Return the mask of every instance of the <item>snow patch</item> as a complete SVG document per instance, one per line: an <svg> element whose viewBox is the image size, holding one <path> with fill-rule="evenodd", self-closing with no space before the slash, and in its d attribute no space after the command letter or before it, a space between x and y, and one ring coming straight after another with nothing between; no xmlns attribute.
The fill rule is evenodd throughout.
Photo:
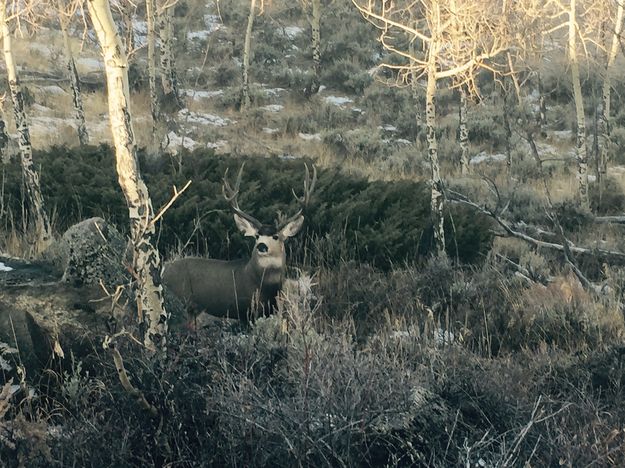
<svg viewBox="0 0 625 468"><path fill-rule="evenodd" d="M142 20L138 20L134 16L132 22L133 32L133 36L134 42L136 47L143 47L147 45L147 22ZM155 43L160 46L160 41L158 37L155 38ZM157 31L155 35L158 35Z"/></svg>
<svg viewBox="0 0 625 468"><path fill-rule="evenodd" d="M212 90L214 91L205 90L183 89L182 93L188 97L191 97L194 101L198 101L202 99L207 99L223 95L225 91L221 90Z"/></svg>
<svg viewBox="0 0 625 468"><path fill-rule="evenodd" d="M393 133L398 131L397 127L389 124L385 124L385 125L378 126L378 129L388 132L392 132Z"/></svg>
<svg viewBox="0 0 625 468"><path fill-rule="evenodd" d="M304 29L298 26L287 26L283 28L282 28L280 32L283 36L287 38L292 40L303 33Z"/></svg>
<svg viewBox="0 0 625 468"><path fill-rule="evenodd" d="M283 88L278 88L280 87L276 88L264 88L264 90L265 94L269 97L278 97L286 90ZM265 84L261 84L261 86L265 87L266 85Z"/></svg>
<svg viewBox="0 0 625 468"><path fill-rule="evenodd" d="M275 128L271 128L265 127L263 129L262 127L262 132L268 134L275 134L279 132L279 129Z"/></svg>
<svg viewBox="0 0 625 468"><path fill-rule="evenodd" d="M206 144L206 147L210 149L216 149L224 147L229 143L225 140L218 140L214 142L210 142Z"/></svg>
<svg viewBox="0 0 625 468"><path fill-rule="evenodd" d="M167 140L168 142L164 149L171 154L178 154L178 148L182 147L189 150L193 150L198 144L197 142L192 139L188 137L182 137L178 135L174 132L170 131L167 136Z"/></svg>
<svg viewBox="0 0 625 468"><path fill-rule="evenodd" d="M98 72L104 70L104 64L102 60L95 58L82 57L75 60L76 65L79 70L84 73Z"/></svg>
<svg viewBox="0 0 625 468"><path fill-rule="evenodd" d="M65 90L60 87L56 85L47 85L49 86L44 86L40 88L43 92L49 95L64 95L68 93Z"/></svg>
<svg viewBox="0 0 625 468"><path fill-rule="evenodd" d="M187 109L181 109L178 114L182 122L184 119L184 122L199 125L205 125L221 127L231 124L236 122L227 118L222 117L212 114L194 112Z"/></svg>
<svg viewBox="0 0 625 468"><path fill-rule="evenodd" d="M300 132L298 135L300 138L306 141L321 141L321 136L319 133L311 134L304 133Z"/></svg>
<svg viewBox="0 0 625 468"><path fill-rule="evenodd" d="M346 97L336 96L325 96L324 99L326 103L331 104L338 106L342 106L349 103L351 103L354 101L351 99Z"/></svg>
<svg viewBox="0 0 625 468"><path fill-rule="evenodd" d="M203 16L206 29L197 31L191 31L187 33L187 38L190 40L207 40L210 35L216 31L222 28L222 24L220 21L219 16L215 15L207 14Z"/></svg>
<svg viewBox="0 0 625 468"><path fill-rule="evenodd" d="M13 268L4 264L3 262L0 262L0 271L5 271L3 272L12 271L13 269Z"/></svg>
<svg viewBox="0 0 625 468"><path fill-rule="evenodd" d="M271 104L269 105L268 105L260 107L260 109L270 112L279 112L284 109L284 106L279 104Z"/></svg>
<svg viewBox="0 0 625 468"><path fill-rule="evenodd" d="M507 158L505 154L500 153L496 154L489 154L483 151L477 155L470 159L470 164L475 165L480 164L486 162L501 162L506 161Z"/></svg>
<svg viewBox="0 0 625 468"><path fill-rule="evenodd" d="M564 140L569 141L573 139L573 132L570 130L560 130L558 131L553 131L552 133L553 137L554 137L559 140Z"/></svg>

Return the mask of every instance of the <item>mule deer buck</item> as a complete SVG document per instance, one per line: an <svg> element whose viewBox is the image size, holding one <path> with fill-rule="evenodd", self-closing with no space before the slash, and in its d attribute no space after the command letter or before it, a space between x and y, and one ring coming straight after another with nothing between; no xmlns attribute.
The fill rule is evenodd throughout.
<svg viewBox="0 0 625 468"><path fill-rule="evenodd" d="M255 237L256 241L250 258L229 261L191 257L176 260L166 265L162 277L163 284L183 301L192 315L204 312L217 317L237 318L245 323L259 315L269 315L276 305L276 297L283 284L286 267L285 240L299 233L304 221L303 211L308 204L316 182L316 169L313 165L312 177L307 165L305 169L304 192L300 198L293 192L300 205L299 211L289 218L273 226L263 224L240 208L238 202L239 189L243 168L242 164L233 188L227 180L227 169L224 175L222 190L224 198L229 202L237 227L246 236Z"/></svg>

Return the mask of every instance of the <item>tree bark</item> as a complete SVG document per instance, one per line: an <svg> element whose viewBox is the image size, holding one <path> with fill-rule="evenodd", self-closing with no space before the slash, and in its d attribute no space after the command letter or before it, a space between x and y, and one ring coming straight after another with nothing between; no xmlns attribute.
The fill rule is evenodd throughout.
<svg viewBox="0 0 625 468"><path fill-rule="evenodd" d="M315 94L319 91L320 85L321 62L320 29L320 23L321 9L320 0L312 0L311 30L313 69L313 77L310 92L311 95Z"/></svg>
<svg viewBox="0 0 625 468"><path fill-rule="evenodd" d="M14 60L10 30L5 16L6 2L2 1L0 5L0 26L2 30L4 59L6 64L8 82L13 105L15 121L19 137L18 142L20 153L21 168L25 186L29 217L34 229L33 255L35 255L43 251L49 244L52 238L50 222L44 207L44 202L40 186L39 176L33 164L32 153L32 148L28 123L23 96Z"/></svg>
<svg viewBox="0 0 625 468"><path fill-rule="evenodd" d="M421 109L422 102L421 93L419 92L418 77L417 67L413 60L411 64L410 77L410 82L413 99L415 106L415 117L417 129L417 137L418 139L419 131L423 125L423 121ZM409 55L412 57L416 57L416 53L414 44L414 40L409 43Z"/></svg>
<svg viewBox="0 0 625 468"><path fill-rule="evenodd" d="M460 94L459 117L459 143L461 150L461 171L462 175L466 175L470 173L469 158L469 145L467 121L467 112L468 108L467 103L467 91L464 86L460 86L459 90Z"/></svg>
<svg viewBox="0 0 625 468"><path fill-rule="evenodd" d="M156 83L156 60L155 47L156 43L155 36L155 0L145 0L146 10L147 36L147 49L148 71L150 105L152 124L152 135L153 141L156 137L157 131L157 124L159 117L159 107Z"/></svg>
<svg viewBox="0 0 625 468"><path fill-rule="evenodd" d="M173 102L180 106L179 100L177 76L175 68L175 62L173 50L173 5L166 8L162 8L159 12L160 22L159 20L160 52L160 60L161 82L163 90L163 94L166 102Z"/></svg>
<svg viewBox="0 0 625 468"><path fill-rule="evenodd" d="M611 108L611 81L613 69L613 65L618 52L622 28L623 27L624 7L623 1L618 1L617 12L612 39L611 47L608 53L604 79L602 87L602 110L599 123L600 125L599 133L600 137L600 154L599 173L604 176L607 171L607 165L608 157L611 141L610 137L611 133L611 122L610 118Z"/></svg>
<svg viewBox="0 0 625 468"><path fill-rule="evenodd" d="M249 81L249 70L251 47L253 27L256 5L256 0L250 0L250 7L244 43L242 71L242 81L241 104L241 109L244 110L250 106Z"/></svg>
<svg viewBox="0 0 625 468"><path fill-rule="evenodd" d="M547 118L546 117L547 113L546 104L546 100L543 83L540 70L537 77L538 82L539 104L539 112L538 119L539 131L542 138L546 137Z"/></svg>
<svg viewBox="0 0 625 468"><path fill-rule="evenodd" d="M433 40L428 51L427 79L426 96L426 136L428 144L428 154L431 171L431 212L433 228L434 240L436 251L439 256L445 256L445 241L443 207L444 207L444 201L443 190L438 157L436 130L436 96L437 80L436 59L438 51L438 46Z"/></svg>
<svg viewBox="0 0 625 468"><path fill-rule="evenodd" d="M135 7L131 1L122 2L120 4L120 9L122 16L124 36L124 41L125 49L129 54L134 48L134 36L133 17L136 6Z"/></svg>
<svg viewBox="0 0 625 468"><path fill-rule="evenodd" d="M504 80L502 88L503 106L502 118L504 126L505 138L506 164L507 176L509 180L511 176L512 156L512 129L509 116L510 109L509 96L509 89Z"/></svg>
<svg viewBox="0 0 625 468"><path fill-rule="evenodd" d="M144 344L149 349L164 350L166 345L166 335L169 316L164 307L160 273L161 265L159 253L152 243L155 232L153 208L147 188L140 174L130 110L127 58L121 39L114 24L108 0L88 0L87 5L104 57L111 128L115 150L118 180L125 197L129 212L131 243L133 251L133 269L136 280L135 294L140 320L145 327Z"/></svg>
<svg viewBox="0 0 625 468"><path fill-rule="evenodd" d="M7 131L6 123L4 121L4 116L0 114L0 163L5 162L5 158L4 153L7 149L9 145L9 135Z"/></svg>
<svg viewBox="0 0 625 468"><path fill-rule="evenodd" d="M588 182L588 157L586 145L586 128L578 58L577 49L576 14L576 0L570 0L569 21L569 57L571 69L571 77L572 81L577 125L575 151L577 163L578 195L582 207L589 209Z"/></svg>
<svg viewBox="0 0 625 468"><path fill-rule="evenodd" d="M73 105L75 111L75 115L79 140L81 146L89 144L89 137L86 125L84 111L81 94L80 82L73 55L69 35L67 29L67 23L62 14L59 14L59 21L63 37L64 46L67 62L67 68L70 80L70 86L72 91Z"/></svg>

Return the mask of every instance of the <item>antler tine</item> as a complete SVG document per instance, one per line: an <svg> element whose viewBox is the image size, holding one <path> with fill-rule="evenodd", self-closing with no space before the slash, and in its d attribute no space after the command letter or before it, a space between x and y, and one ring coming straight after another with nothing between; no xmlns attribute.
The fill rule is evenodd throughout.
<svg viewBox="0 0 625 468"><path fill-rule="evenodd" d="M224 197L229 203L233 212L250 222L258 228L262 227L262 223L255 218L241 210L238 204L238 198L240 185L242 177L242 174L245 163L242 163L235 182L234 190L227 179L228 171L227 167L223 177L222 192Z"/></svg>
<svg viewBox="0 0 625 468"><path fill-rule="evenodd" d="M310 171L307 164L305 164L304 194L299 198L293 188L292 191L294 197L303 207L307 206L310 200L310 196L314 190L317 178L317 174L316 167L312 164L313 172L312 182L310 176Z"/></svg>
<svg viewBox="0 0 625 468"><path fill-rule="evenodd" d="M300 216L308 205L317 180L317 173L315 164L312 165L313 173L312 179L311 179L309 167L305 164L304 192L301 197L297 196L297 195L294 189L291 189L295 199L299 202L300 208L296 214L290 217L284 221L281 225L282 227L286 225Z"/></svg>

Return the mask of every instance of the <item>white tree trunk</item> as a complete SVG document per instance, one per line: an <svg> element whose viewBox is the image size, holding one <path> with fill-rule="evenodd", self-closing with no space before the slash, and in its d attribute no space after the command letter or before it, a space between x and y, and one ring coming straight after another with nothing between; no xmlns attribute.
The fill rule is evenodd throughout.
<svg viewBox="0 0 625 468"><path fill-rule="evenodd" d="M545 137L546 136L547 118L546 98L542 79L540 71L538 73L538 82L539 104L539 110L538 121L540 136Z"/></svg>
<svg viewBox="0 0 625 468"><path fill-rule="evenodd" d="M611 122L610 118L611 108L611 79L613 71L613 67L619 48L621 33L623 27L624 7L624 1L618 1L617 12L612 39L611 47L608 53L604 79L602 87L602 110L599 123L600 127L599 131L600 137L600 156L599 171L600 175L604 175L607 170L607 166L608 154L611 141L610 137L611 131Z"/></svg>
<svg viewBox="0 0 625 468"><path fill-rule="evenodd" d="M89 138L86 126L84 111L81 94L79 78L72 52L70 40L65 19L64 19L61 13L59 19L63 38L64 46L67 62L67 68L70 80L70 84L72 92L73 102L77 127L77 131L80 144L84 146L89 143Z"/></svg>
<svg viewBox="0 0 625 468"><path fill-rule="evenodd" d="M163 293L160 276L161 264L159 254L152 242L155 230L152 222L154 215L149 193L140 173L130 111L127 58L123 45L114 23L108 0L87 0L87 6L103 53L106 75L110 122L115 150L118 180L124 194L129 210L130 229L133 252L133 268L137 283L135 292L139 316L145 327L144 343L148 349L165 349L168 318L163 302Z"/></svg>
<svg viewBox="0 0 625 468"><path fill-rule="evenodd" d="M428 154L431 170L431 212L435 245L438 256L445 256L445 251L444 217L443 215L444 201L442 183L438 158L436 130L436 90L437 86L436 67L436 59L437 49L434 44L430 44L427 77L426 100L426 130L428 146Z"/></svg>
<svg viewBox="0 0 625 468"><path fill-rule="evenodd" d="M504 126L505 138L506 164L507 176L509 180L511 176L512 156L512 129L509 117L510 107L509 102L510 98L509 93L509 89L507 85L505 80L502 87L503 107L502 118Z"/></svg>
<svg viewBox="0 0 625 468"><path fill-rule="evenodd" d="M575 151L577 163L578 194L582 207L589 209L588 184L588 158L586 144L586 130L584 109L577 50L576 13L576 0L571 0L569 14L569 59L570 61L577 126Z"/></svg>
<svg viewBox="0 0 625 468"><path fill-rule="evenodd" d="M320 28L321 7L320 0L312 0L311 32L313 68L313 79L311 84L310 95L316 94L319 90L320 84L321 62Z"/></svg>
<svg viewBox="0 0 625 468"><path fill-rule="evenodd" d="M13 56L12 43L10 30L5 17L6 2L0 2L0 27L2 28L3 48L9 87L13 105L15 121L19 137L18 141L20 153L21 167L25 185L29 217L34 229L33 254L37 254L43 251L49 244L52 238L49 219L44 208L44 202L40 187L39 176L33 165L31 140L26 112L24 104L24 99Z"/></svg>
<svg viewBox="0 0 625 468"><path fill-rule="evenodd" d="M7 151L9 143L9 136L7 130L5 119L4 110L4 103L3 98L0 98L0 162L9 162L5 158L5 151Z"/></svg>
<svg viewBox="0 0 625 468"><path fill-rule="evenodd" d="M256 0L250 0L250 7L244 43L242 71L242 81L241 104L241 110L247 109L250 105L249 84L249 75L250 59L252 36L256 5Z"/></svg>
<svg viewBox="0 0 625 468"><path fill-rule="evenodd" d="M156 43L155 36L155 0L145 0L146 10L147 36L147 49L148 71L149 86L150 104L152 124L152 138L155 139L157 131L157 124L159 116L159 107L156 83L157 72L156 71L156 58L155 47Z"/></svg>
<svg viewBox="0 0 625 468"><path fill-rule="evenodd" d="M163 90L164 98L167 102L173 102L179 105L178 98L178 87L173 48L173 42L174 38L173 31L173 7L170 2L168 7L159 9L160 25L159 31L160 41L160 58L161 82ZM167 0L163 0L164 5L168 4Z"/></svg>
<svg viewBox="0 0 625 468"><path fill-rule="evenodd" d="M134 36L133 17L136 7L131 1L121 1L120 4L120 9L122 16L124 35L124 43L125 49L129 54L134 48Z"/></svg>
<svg viewBox="0 0 625 468"><path fill-rule="evenodd" d="M418 76L417 67L413 60L411 64L410 77L410 82L413 99L415 106L416 111L415 116L417 131L417 139L420 130L423 124L422 112L421 111L422 99L418 83ZM414 45L414 41L409 42L409 55L412 57L416 57L416 53Z"/></svg>
<svg viewBox="0 0 625 468"><path fill-rule="evenodd" d="M459 90L460 94L459 119L459 143L461 150L461 171L462 175L466 175L470 173L469 158L469 141L468 137L467 114L468 107L467 102L467 91L464 86L460 86Z"/></svg>

